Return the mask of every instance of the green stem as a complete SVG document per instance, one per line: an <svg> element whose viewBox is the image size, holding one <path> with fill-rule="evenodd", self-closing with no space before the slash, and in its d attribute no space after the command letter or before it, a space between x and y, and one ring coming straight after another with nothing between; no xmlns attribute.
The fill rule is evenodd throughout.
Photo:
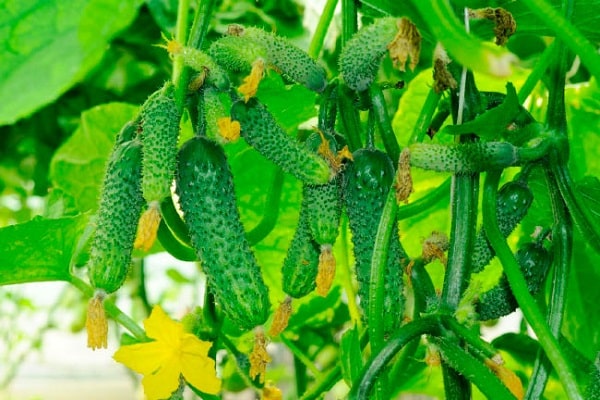
<svg viewBox="0 0 600 400"><path fill-rule="evenodd" d="M350 151L353 152L358 149L362 148L362 143L360 135L361 129L361 123L358 111L354 103L354 97L355 93L345 85L340 85L339 90L340 92L338 97L339 107L339 113L342 130L347 142Z"/></svg>
<svg viewBox="0 0 600 400"><path fill-rule="evenodd" d="M427 132L440 99L441 95L432 88L429 92L423 105L414 127L409 143L422 142Z"/></svg>
<svg viewBox="0 0 600 400"><path fill-rule="evenodd" d="M177 16L175 28L175 40L179 43L185 43L187 38L188 22L190 0L179 0L178 3ZM183 57L180 55L176 55L173 60L172 79L173 84L177 86L180 83L179 80L184 67Z"/></svg>
<svg viewBox="0 0 600 400"><path fill-rule="evenodd" d="M451 186L451 178L448 178L436 188L430 191L428 194L409 204L398 207L397 216L398 220L402 220L414 216L427 210L439 202L448 198L449 190Z"/></svg>
<svg viewBox="0 0 600 400"><path fill-rule="evenodd" d="M526 100L533 90L546 71L552 59L554 59L556 46L556 42L553 42L545 49L541 56L537 61L534 67L529 74L525 82L520 89L518 93L518 99L521 104Z"/></svg>
<svg viewBox="0 0 600 400"><path fill-rule="evenodd" d="M281 340L292 353L307 369L311 371L314 376L318 378L322 375L321 371L318 369L309 356L308 356L300 349L285 335L280 335Z"/></svg>
<svg viewBox="0 0 600 400"><path fill-rule="evenodd" d="M382 316L384 307L385 289L385 274L390 243L393 230L397 228L396 220L397 204L395 196L395 192L392 187L388 193L375 238L371 263L371 273L369 283L369 298L368 325L371 348L374 354L379 352L383 347L385 343L384 334L384 319ZM376 394L382 398L386 398L386 380L380 378L377 388ZM399 316L387 315L386 318L399 318ZM381 378L385 378L384 374Z"/></svg>
<svg viewBox="0 0 600 400"><path fill-rule="evenodd" d="M358 28L357 13L356 0L342 0L342 49L356 32Z"/></svg>
<svg viewBox="0 0 600 400"><path fill-rule="evenodd" d="M578 29L550 4L544 0L523 0L522 2L539 18L543 21L545 21L548 28L555 32L556 36L564 42L574 53L578 54L583 63L597 80L600 80L600 57L595 46L589 41L585 37Z"/></svg>
<svg viewBox="0 0 600 400"><path fill-rule="evenodd" d="M324 42L327 32L332 20L338 0L327 0L320 17L316 28L309 46L308 51L309 56L316 60L319 57L323 47Z"/></svg>
<svg viewBox="0 0 600 400"><path fill-rule="evenodd" d="M444 315L440 317L443 325L452 331L466 343L472 351L476 353L481 359L490 359L497 355L498 351L490 344L482 340L480 336L457 321L454 317Z"/></svg>
<svg viewBox="0 0 600 400"><path fill-rule="evenodd" d="M569 366L560 351L557 339L553 336L534 300L528 290L527 285L519 266L510 248L506 242L498 227L496 212L496 194L501 171L489 171L486 176L483 200L483 222L489 242L502 264L512 290L523 313L537 336L542 347L551 361L560 378L565 391L570 399L582 399L581 395L573 374Z"/></svg>
<svg viewBox="0 0 600 400"><path fill-rule="evenodd" d="M395 165L398 161L400 152L400 147L392 127L391 120L388 113L384 95L380 85L374 84L369 87L369 92L371 103L371 107L376 120L384 147L390 157Z"/></svg>
<svg viewBox="0 0 600 400"><path fill-rule="evenodd" d="M438 345L445 363L447 363L462 376L475 384L487 398L499 400L514 400L514 396L492 371L463 349L453 340L445 338L441 338L433 341Z"/></svg>
<svg viewBox="0 0 600 400"><path fill-rule="evenodd" d="M108 298L104 300L103 304L106 311L107 315L129 331L135 338L141 341L148 341L144 330L126 314L117 307L111 299ZM79 278L71 275L69 282L71 284L82 292L85 296L90 298L94 296L94 289Z"/></svg>
<svg viewBox="0 0 600 400"><path fill-rule="evenodd" d="M322 398L324 392L332 388L336 382L340 380L342 375L341 372L341 367L339 363L333 368L316 383L313 387L304 393L300 400L314 400Z"/></svg>
<svg viewBox="0 0 600 400"><path fill-rule="evenodd" d="M254 245L262 240L274 229L279 213L279 209L284 179L284 174L281 168L277 167L274 172L273 179L266 201L262 218L260 221L251 231L247 232L246 237L250 245Z"/></svg>
<svg viewBox="0 0 600 400"><path fill-rule="evenodd" d="M435 315L430 315L410 322L400 328L386 341L386 345L378 352L373 352L373 355L361 372L360 376L356 381L347 397L351 400L361 400L370 398L369 395L378 377L388 364L405 345L424 334L439 334L440 328L439 317Z"/></svg>

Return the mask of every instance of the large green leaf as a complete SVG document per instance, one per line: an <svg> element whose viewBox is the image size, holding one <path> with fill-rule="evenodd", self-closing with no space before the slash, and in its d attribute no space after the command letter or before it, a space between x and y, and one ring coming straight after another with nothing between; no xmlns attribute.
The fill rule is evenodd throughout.
<svg viewBox="0 0 600 400"><path fill-rule="evenodd" d="M76 131L56 152L50 166L50 178L55 188L61 189L66 196L70 196L74 201L78 210L84 212L96 209L105 168L106 161L114 143L116 135L124 124L136 115L137 107L121 103L110 103L89 109L82 114L80 127Z"/></svg>
<svg viewBox="0 0 600 400"><path fill-rule="evenodd" d="M25 223L10 226L0 229L0 285L45 281L68 281L71 262L79 237L87 222L87 215L78 215L80 216L55 219L46 219L39 217Z"/></svg>
<svg viewBox="0 0 600 400"><path fill-rule="evenodd" d="M101 60L108 42L121 30L128 26L136 15L142 0L75 0L71 1L51 0L3 0L0 5L0 44L0 104L0 125L9 124L33 112L42 106L52 101L76 83Z"/></svg>

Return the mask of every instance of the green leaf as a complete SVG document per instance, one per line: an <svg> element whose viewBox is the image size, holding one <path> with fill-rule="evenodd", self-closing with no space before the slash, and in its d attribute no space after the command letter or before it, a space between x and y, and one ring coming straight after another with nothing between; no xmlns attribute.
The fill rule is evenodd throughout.
<svg viewBox="0 0 600 400"><path fill-rule="evenodd" d="M25 223L10 226L0 229L0 285L45 281L68 281L70 277L70 268L72 256L78 242L78 238L87 223L87 215L78 215L80 216L57 219L46 219L39 217Z"/></svg>
<svg viewBox="0 0 600 400"><path fill-rule="evenodd" d="M593 220L589 222L593 225L600 225L600 178L593 176L586 176L576 184L576 193L578 193L583 205L585 205L588 211L587 215L591 216Z"/></svg>
<svg viewBox="0 0 600 400"><path fill-rule="evenodd" d="M116 135L124 124L135 117L138 107L121 103L109 103L88 110L82 113L80 126L75 132L56 152L51 162L50 169L50 178L56 188L61 189L65 195L75 199L77 209L81 212L85 212L96 209L98 201L100 188L104 175L106 161L114 143Z"/></svg>
<svg viewBox="0 0 600 400"><path fill-rule="evenodd" d="M357 379L363 366L362 354L361 354L359 333L357 327L355 327L346 331L343 335L340 342L341 360L341 366L343 378L349 385Z"/></svg>
<svg viewBox="0 0 600 400"><path fill-rule="evenodd" d="M2 3L3 11L0 15L0 60L0 103L4 105L0 110L0 125L9 124L33 112L42 106L51 102L84 77L102 58L108 42L120 31L129 25L137 13L142 0L75 0L71 1L49 0L25 1L7 0Z"/></svg>

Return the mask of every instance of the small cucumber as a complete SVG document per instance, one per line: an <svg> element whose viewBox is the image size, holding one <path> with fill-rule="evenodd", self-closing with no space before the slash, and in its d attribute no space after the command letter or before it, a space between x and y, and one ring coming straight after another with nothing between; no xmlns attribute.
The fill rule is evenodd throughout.
<svg viewBox="0 0 600 400"><path fill-rule="evenodd" d="M249 330L264 323L268 317L270 309L268 290L263 280L260 268L247 241L236 203L232 174L223 149L217 144L204 137L194 137L184 144L179 152L177 174L177 191L185 221L189 229L192 243L208 279L208 286L221 306L226 316L242 329Z"/></svg>
<svg viewBox="0 0 600 400"><path fill-rule="evenodd" d="M371 262L376 234L387 196L394 178L394 170L391 159L383 152L377 149L368 148L356 150L353 154L354 161L349 163L344 174L344 182L343 195L354 247L355 265L361 307L364 312L368 312L369 287L371 271ZM385 333L389 334L401 324L404 301L403 292L403 272L402 265L403 261L408 259L400 244L397 229L393 229L391 237L386 269L384 308L381 313L385 318Z"/></svg>
<svg viewBox="0 0 600 400"><path fill-rule="evenodd" d="M542 243L532 242L524 244L517 252L516 258L527 283L530 294L535 295L542 287L552 262L552 255L547 249L543 247ZM507 315L516 310L518 305L515 297L511 290L507 277L503 273L498 284L488 291L482 294L476 304L476 309L480 320L484 321L498 318Z"/></svg>
<svg viewBox="0 0 600 400"><path fill-rule="evenodd" d="M96 229L90 250L89 273L90 282L95 289L100 289L107 293L112 293L122 286L130 268L131 258L138 220L144 203L141 190L141 141L133 140L116 145L110 157L104 179L97 216Z"/></svg>
<svg viewBox="0 0 600 400"><path fill-rule="evenodd" d="M239 138L240 132L239 122L231 122L230 115L230 111L232 102L228 92L222 92L210 87L207 87L202 90L203 96L202 108L207 136L211 139L221 144L235 141Z"/></svg>
<svg viewBox="0 0 600 400"><path fill-rule="evenodd" d="M259 59L267 60L268 56L268 51L263 44L255 41L243 36L225 36L213 42L208 51L210 55L215 61L226 69L235 72L246 72L250 71L254 62Z"/></svg>
<svg viewBox="0 0 600 400"><path fill-rule="evenodd" d="M142 106L141 118L143 153L142 172L142 189L146 202L159 201L171 195L170 190L175 170L180 117L174 97L173 87L169 83L165 87L153 93Z"/></svg>
<svg viewBox="0 0 600 400"><path fill-rule="evenodd" d="M497 197L497 218L499 228L504 237L508 237L518 224L526 215L530 206L533 201L533 194L527 185L521 181L512 181L503 185L499 191ZM489 263L496 254L489 243L483 226L477 233L471 258L471 273L479 272Z"/></svg>
<svg viewBox="0 0 600 400"><path fill-rule="evenodd" d="M251 99L246 103L240 100L234 103L231 110L231 116L233 120L238 121L241 125L241 136L260 153L274 163L303 182L314 184L325 184L330 180L332 173L328 164L319 156L288 135L277 122L272 114L261 104L255 99Z"/></svg>
<svg viewBox="0 0 600 400"><path fill-rule="evenodd" d="M285 258L282 269L282 285L284 292L294 298L300 298L306 296L315 289L318 270L319 258L320 251L319 246L313 239L309 227L306 208L302 203L298 224Z"/></svg>
<svg viewBox="0 0 600 400"><path fill-rule="evenodd" d="M519 161L518 148L507 142L477 142L475 143L453 144L451 145L416 143L410 146L410 160L411 166L433 171L448 172L463 174L479 173L487 170L500 169L514 165Z"/></svg>

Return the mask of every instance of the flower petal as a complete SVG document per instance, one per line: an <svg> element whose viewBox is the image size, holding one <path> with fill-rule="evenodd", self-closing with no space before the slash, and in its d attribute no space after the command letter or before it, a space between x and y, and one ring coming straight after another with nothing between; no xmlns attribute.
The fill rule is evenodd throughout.
<svg viewBox="0 0 600 400"><path fill-rule="evenodd" d="M164 342L164 346L168 346L174 349L179 347L179 343L184 332L182 324L171 319L158 304L153 309L149 317L144 322L144 326L148 337Z"/></svg>
<svg viewBox="0 0 600 400"><path fill-rule="evenodd" d="M192 335L186 335L183 341L180 363L182 373L187 382L202 392L210 394L218 394L221 388L221 381L216 375L214 360L208 357L207 353L212 344L208 342L205 342Z"/></svg>
<svg viewBox="0 0 600 400"><path fill-rule="evenodd" d="M148 343L142 343L124 346L119 349L113 356L116 361L125 365L129 368L141 374L149 374L159 369L162 363L172 354L172 350L160 342L150 342Z"/></svg>
<svg viewBox="0 0 600 400"><path fill-rule="evenodd" d="M142 384L144 388L144 392L148 400L155 400L168 399L173 392L179 387L181 374L180 365L178 358L173 356L165 360L161 366L155 371L149 374L146 374L142 380Z"/></svg>

